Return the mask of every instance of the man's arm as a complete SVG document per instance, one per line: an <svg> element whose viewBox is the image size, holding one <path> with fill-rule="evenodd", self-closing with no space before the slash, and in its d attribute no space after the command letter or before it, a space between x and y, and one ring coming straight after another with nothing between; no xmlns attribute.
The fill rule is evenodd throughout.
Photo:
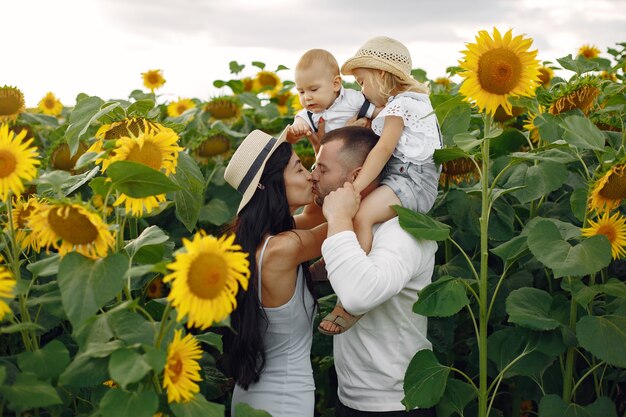
<svg viewBox="0 0 626 417"><path fill-rule="evenodd" d="M358 201L351 184L347 185L328 195L324 201L323 209L328 221L328 236L322 247L322 251L331 284L346 310L352 314L362 314L383 303L401 291L419 268L422 262L422 253L419 246L410 235L397 228L391 227L376 235L373 247L369 255L362 251L352 227L352 219L354 208L358 208Z"/></svg>

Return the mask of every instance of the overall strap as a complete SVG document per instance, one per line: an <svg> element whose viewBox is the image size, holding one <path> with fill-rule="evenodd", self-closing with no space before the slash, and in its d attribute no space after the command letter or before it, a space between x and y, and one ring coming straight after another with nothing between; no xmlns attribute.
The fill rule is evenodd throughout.
<svg viewBox="0 0 626 417"><path fill-rule="evenodd" d="M365 117L371 103L370 103L364 95L364 102L360 109L358 113L357 118L358 119Z"/></svg>
<svg viewBox="0 0 626 417"><path fill-rule="evenodd" d="M258 278L258 295L259 301L261 304L261 297L262 299L261 292L261 275L263 256L269 241L273 236L268 236L265 242L259 255L258 264L257 262Z"/></svg>
<svg viewBox="0 0 626 417"><path fill-rule="evenodd" d="M313 119L312 116L313 113L311 111L307 111L307 114L309 118L311 125L316 133L318 132L318 128L316 127Z"/></svg>

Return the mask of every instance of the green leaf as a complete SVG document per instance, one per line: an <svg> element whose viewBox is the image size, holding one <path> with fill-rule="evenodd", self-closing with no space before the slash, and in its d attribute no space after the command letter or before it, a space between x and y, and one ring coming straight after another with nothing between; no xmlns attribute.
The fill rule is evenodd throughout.
<svg viewBox="0 0 626 417"><path fill-rule="evenodd" d="M565 119L560 125L564 130L563 139L571 145L583 149L590 149L602 151L604 149L605 137L603 133L586 117L576 115L572 115L565 118Z"/></svg>
<svg viewBox="0 0 626 417"><path fill-rule="evenodd" d="M118 417L122 416L145 417L152 417L158 409L158 396L152 391L146 390L140 393L136 392L129 392L118 389L109 389L100 401L100 413L102 417Z"/></svg>
<svg viewBox="0 0 626 417"><path fill-rule="evenodd" d="M118 383L124 390L128 384L140 381L152 368L144 359L143 356L133 350L127 349L121 349L112 353L109 362L109 373L112 379Z"/></svg>
<svg viewBox="0 0 626 417"><path fill-rule="evenodd" d="M448 317L455 314L470 303L466 293L466 288L461 279L456 278L449 276L445 276L440 278L436 281L428 285L419 292L419 297L417 301L413 306L413 312L429 317Z"/></svg>
<svg viewBox="0 0 626 417"><path fill-rule="evenodd" d="M59 375L63 372L70 362L69 352L63 343L57 340L53 340L41 349L31 352L23 352L17 356L19 368L26 372L31 372L41 378L46 379L55 377Z"/></svg>
<svg viewBox="0 0 626 417"><path fill-rule="evenodd" d="M20 332L25 331L29 331L46 330L40 325L35 323L29 322L25 322L23 323L19 323L6 326L0 328L0 334L11 334Z"/></svg>
<svg viewBox="0 0 626 417"><path fill-rule="evenodd" d="M442 398L436 408L436 417L449 417L454 414L458 414L459 416L463 416L465 407L474 399L478 396L476 390L473 386L459 380L450 378L447 382L446 388Z"/></svg>
<svg viewBox="0 0 626 417"><path fill-rule="evenodd" d="M84 138L90 125L102 116L110 112L119 106L120 102L104 103L99 97L91 96L78 101L70 116L69 126L65 134L65 140L69 145L71 155L74 155L78 149L79 141Z"/></svg>
<svg viewBox="0 0 626 417"><path fill-rule="evenodd" d="M176 184L180 189L174 193L174 200L176 207L176 212L177 216L185 226L188 231L192 232L196 225L200 213L200 209L204 200L204 189L205 183L203 175L194 159L182 151L179 155L176 173L171 176L172 182Z"/></svg>
<svg viewBox="0 0 626 417"><path fill-rule="evenodd" d="M606 315L604 316L586 316L580 319L576 326L576 332L580 345L597 357L611 365L623 368L626 367L626 333L626 317L619 315Z"/></svg>
<svg viewBox="0 0 626 417"><path fill-rule="evenodd" d="M586 211L587 203L587 189L583 188L579 188L570 193L570 205L572 212L577 219L582 222L584 220Z"/></svg>
<svg viewBox="0 0 626 417"><path fill-rule="evenodd" d="M468 152L477 147L483 142L483 139L478 139L474 136L468 133L460 133L453 136L453 142L461 149Z"/></svg>
<svg viewBox="0 0 626 417"><path fill-rule="evenodd" d="M205 343L217 349L221 353L223 353L223 348L222 335L210 332L208 332L203 334L194 336L199 341Z"/></svg>
<svg viewBox="0 0 626 417"><path fill-rule="evenodd" d="M167 360L167 356L166 352L160 349L157 349L149 345L144 345L142 346L146 353L143 356L146 363L158 374L164 369Z"/></svg>
<svg viewBox="0 0 626 417"><path fill-rule="evenodd" d="M25 410L40 407L45 407L57 404L63 404L56 390L47 382L38 380L34 374L28 373L20 373L13 384L0 387L0 392L11 405L13 409Z"/></svg>
<svg viewBox="0 0 626 417"><path fill-rule="evenodd" d="M470 154L457 147L449 147L451 148L439 149L435 150L434 159L435 163L440 165L446 162L457 159L464 158L469 158Z"/></svg>
<svg viewBox="0 0 626 417"><path fill-rule="evenodd" d="M582 276L594 273L609 265L611 258L611 248L608 239L603 235L598 235L587 238L577 245L573 246L563 238L553 222L546 220L537 221L528 234L528 246L535 257L542 263L553 270L556 279L567 275L576 276Z"/></svg>
<svg viewBox="0 0 626 417"><path fill-rule="evenodd" d="M153 109L156 103L151 99L143 99L137 101L129 106L127 110L127 114L130 118L130 116L146 117L149 111Z"/></svg>
<svg viewBox="0 0 626 417"><path fill-rule="evenodd" d="M405 395L402 402L408 410L416 407L423 408L428 408L437 404L442 397L447 384L447 380L450 368L439 363L433 352L426 349L417 352L412 359L406 372L403 387Z"/></svg>
<svg viewBox="0 0 626 417"><path fill-rule="evenodd" d="M526 136L517 129L511 128L505 128L501 134L491 140L490 145L490 154L493 158L504 155L508 155L512 152L519 150L521 146L527 144Z"/></svg>
<svg viewBox="0 0 626 417"><path fill-rule="evenodd" d="M62 301L68 317L75 328L83 321L93 315L103 306L123 289L125 281L125 275L128 268L128 259L124 255L117 253L102 259L93 260L76 253L70 253L63 258L59 267L58 282L62 297Z"/></svg>
<svg viewBox="0 0 626 417"><path fill-rule="evenodd" d="M262 70L266 67L265 63L258 61L252 61L251 64L252 65L261 69Z"/></svg>
<svg viewBox="0 0 626 417"><path fill-rule="evenodd" d="M241 65L236 62L238 61L230 61L229 64L230 72L234 74L237 74L242 71L245 67L245 65Z"/></svg>
<svg viewBox="0 0 626 417"><path fill-rule="evenodd" d="M176 417L224 417L224 405L208 402L202 394L196 394L194 398L191 401L183 403L171 403L169 406Z"/></svg>
<svg viewBox="0 0 626 417"><path fill-rule="evenodd" d="M443 223L439 222L424 214L412 211L397 205L391 207L398 213L400 226L416 238L420 239L440 241L445 240L449 237L450 231L450 227Z"/></svg>
<svg viewBox="0 0 626 417"><path fill-rule="evenodd" d="M200 213L199 220L218 226L227 223L232 218L233 214L231 210L226 202L219 198L213 198L205 205L200 209Z"/></svg>
<svg viewBox="0 0 626 417"><path fill-rule="evenodd" d="M584 56L578 55L574 60L571 54L564 57L556 59L559 63L564 69L576 72L576 74L580 75L586 72L594 70L598 68L598 64L595 62L585 58Z"/></svg>
<svg viewBox="0 0 626 417"><path fill-rule="evenodd" d="M598 397L594 403L586 406L582 406L572 403L567 403L559 396L555 394L548 394L542 398L539 404L539 408L538 417L617 417L614 403L608 397Z"/></svg>
<svg viewBox="0 0 626 417"><path fill-rule="evenodd" d="M27 270L29 270L33 276L33 278L38 277L45 277L58 274L58 270L61 258L58 254L52 254L51 256L43 258L35 262L31 263L26 266Z"/></svg>
<svg viewBox="0 0 626 417"><path fill-rule="evenodd" d="M552 302L552 298L550 294L542 290L535 288L526 287L512 291L506 300L506 311L509 315L509 322L514 323L527 328L537 330L549 330L557 328L560 323L554 318L551 310Z"/></svg>
<svg viewBox="0 0 626 417"><path fill-rule="evenodd" d="M506 187L518 186L522 185L526 187L510 193L522 203L527 203L547 195L551 192L561 188L567 177L567 169L563 164L551 162L542 162L536 165L516 167L515 174L511 176L507 182Z"/></svg>
<svg viewBox="0 0 626 417"><path fill-rule="evenodd" d="M271 414L264 410L259 410L253 408L247 404L243 403L239 403L235 405L235 415L238 417L272 417Z"/></svg>
<svg viewBox="0 0 626 417"><path fill-rule="evenodd" d="M511 262L519 257L526 252L528 249L526 236L517 236L512 239L490 250L493 253L504 261L507 262Z"/></svg>
<svg viewBox="0 0 626 417"><path fill-rule="evenodd" d="M510 327L495 332L490 335L488 339L488 358L495 364L497 369L501 372L508 367L504 374L504 378L510 378L517 375L530 376L540 376L554 361L556 356L549 356L537 351L530 347L530 342L524 338L524 333L521 328L514 327Z"/></svg>
<svg viewBox="0 0 626 417"><path fill-rule="evenodd" d="M551 162L565 164L578 160L573 149L566 145L553 145L554 147L546 150L542 148L529 152L515 152L510 154L511 157L527 160Z"/></svg>
<svg viewBox="0 0 626 417"><path fill-rule="evenodd" d="M456 134L465 133L469 129L471 117L471 106L459 96L454 96L435 106L435 111L441 127L441 131L445 145L449 146L453 144L453 138ZM450 96L444 96L447 98Z"/></svg>
<svg viewBox="0 0 626 417"><path fill-rule="evenodd" d="M142 247L147 246L154 245L158 245L165 242L169 240L169 236L161 229L157 225L152 225L143 230L141 234L136 238L129 242L124 248L132 259L135 255Z"/></svg>
<svg viewBox="0 0 626 417"><path fill-rule="evenodd" d="M544 113L537 116L534 121L534 124L538 129L541 139L549 143L552 143L562 139L563 129L560 125L564 119L564 115L553 115L548 113Z"/></svg>
<svg viewBox="0 0 626 417"><path fill-rule="evenodd" d="M169 191L175 191L180 188L164 174L143 164L130 161L118 161L113 163L108 167L106 172L113 182L111 186L128 196L135 198L143 198L165 193Z"/></svg>

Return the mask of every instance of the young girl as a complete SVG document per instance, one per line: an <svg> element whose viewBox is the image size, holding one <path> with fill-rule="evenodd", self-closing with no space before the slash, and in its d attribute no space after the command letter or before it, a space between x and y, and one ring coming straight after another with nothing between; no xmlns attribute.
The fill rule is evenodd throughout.
<svg viewBox="0 0 626 417"><path fill-rule="evenodd" d="M368 41L342 66L341 71L344 75L354 75L366 98L377 107L385 107L372 122L372 130L381 137L370 153L353 184L355 189L359 193L382 173L381 186L364 198L354 221L355 232L362 249L368 254L372 244L372 226L395 217L396 213L391 206L398 205L422 213L430 210L436 198L439 173L433 159L434 151L443 145L436 117L428 96L428 88L411 77L412 62L408 49L399 41L386 37L376 37ZM332 313L325 317L320 326L320 332L327 334L338 334L352 326L361 317L349 315L338 303Z"/></svg>

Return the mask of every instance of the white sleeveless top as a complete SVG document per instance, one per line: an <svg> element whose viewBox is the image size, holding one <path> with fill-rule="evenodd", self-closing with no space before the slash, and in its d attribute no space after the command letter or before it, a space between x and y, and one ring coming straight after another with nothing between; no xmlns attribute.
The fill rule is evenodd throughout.
<svg viewBox="0 0 626 417"><path fill-rule="evenodd" d="M314 300L307 288L301 265L298 269L294 294L288 302L279 307L263 308L268 319L268 325L263 335L263 340L266 357L265 367L260 376L259 382L250 385L247 391L236 385L233 393L231 415L235 417L235 404L246 403L254 408L267 411L274 417L313 417L315 401L314 396L315 388L310 358L312 339L314 312ZM268 236L258 258L258 297L261 302L262 265L264 253L271 236Z"/></svg>

